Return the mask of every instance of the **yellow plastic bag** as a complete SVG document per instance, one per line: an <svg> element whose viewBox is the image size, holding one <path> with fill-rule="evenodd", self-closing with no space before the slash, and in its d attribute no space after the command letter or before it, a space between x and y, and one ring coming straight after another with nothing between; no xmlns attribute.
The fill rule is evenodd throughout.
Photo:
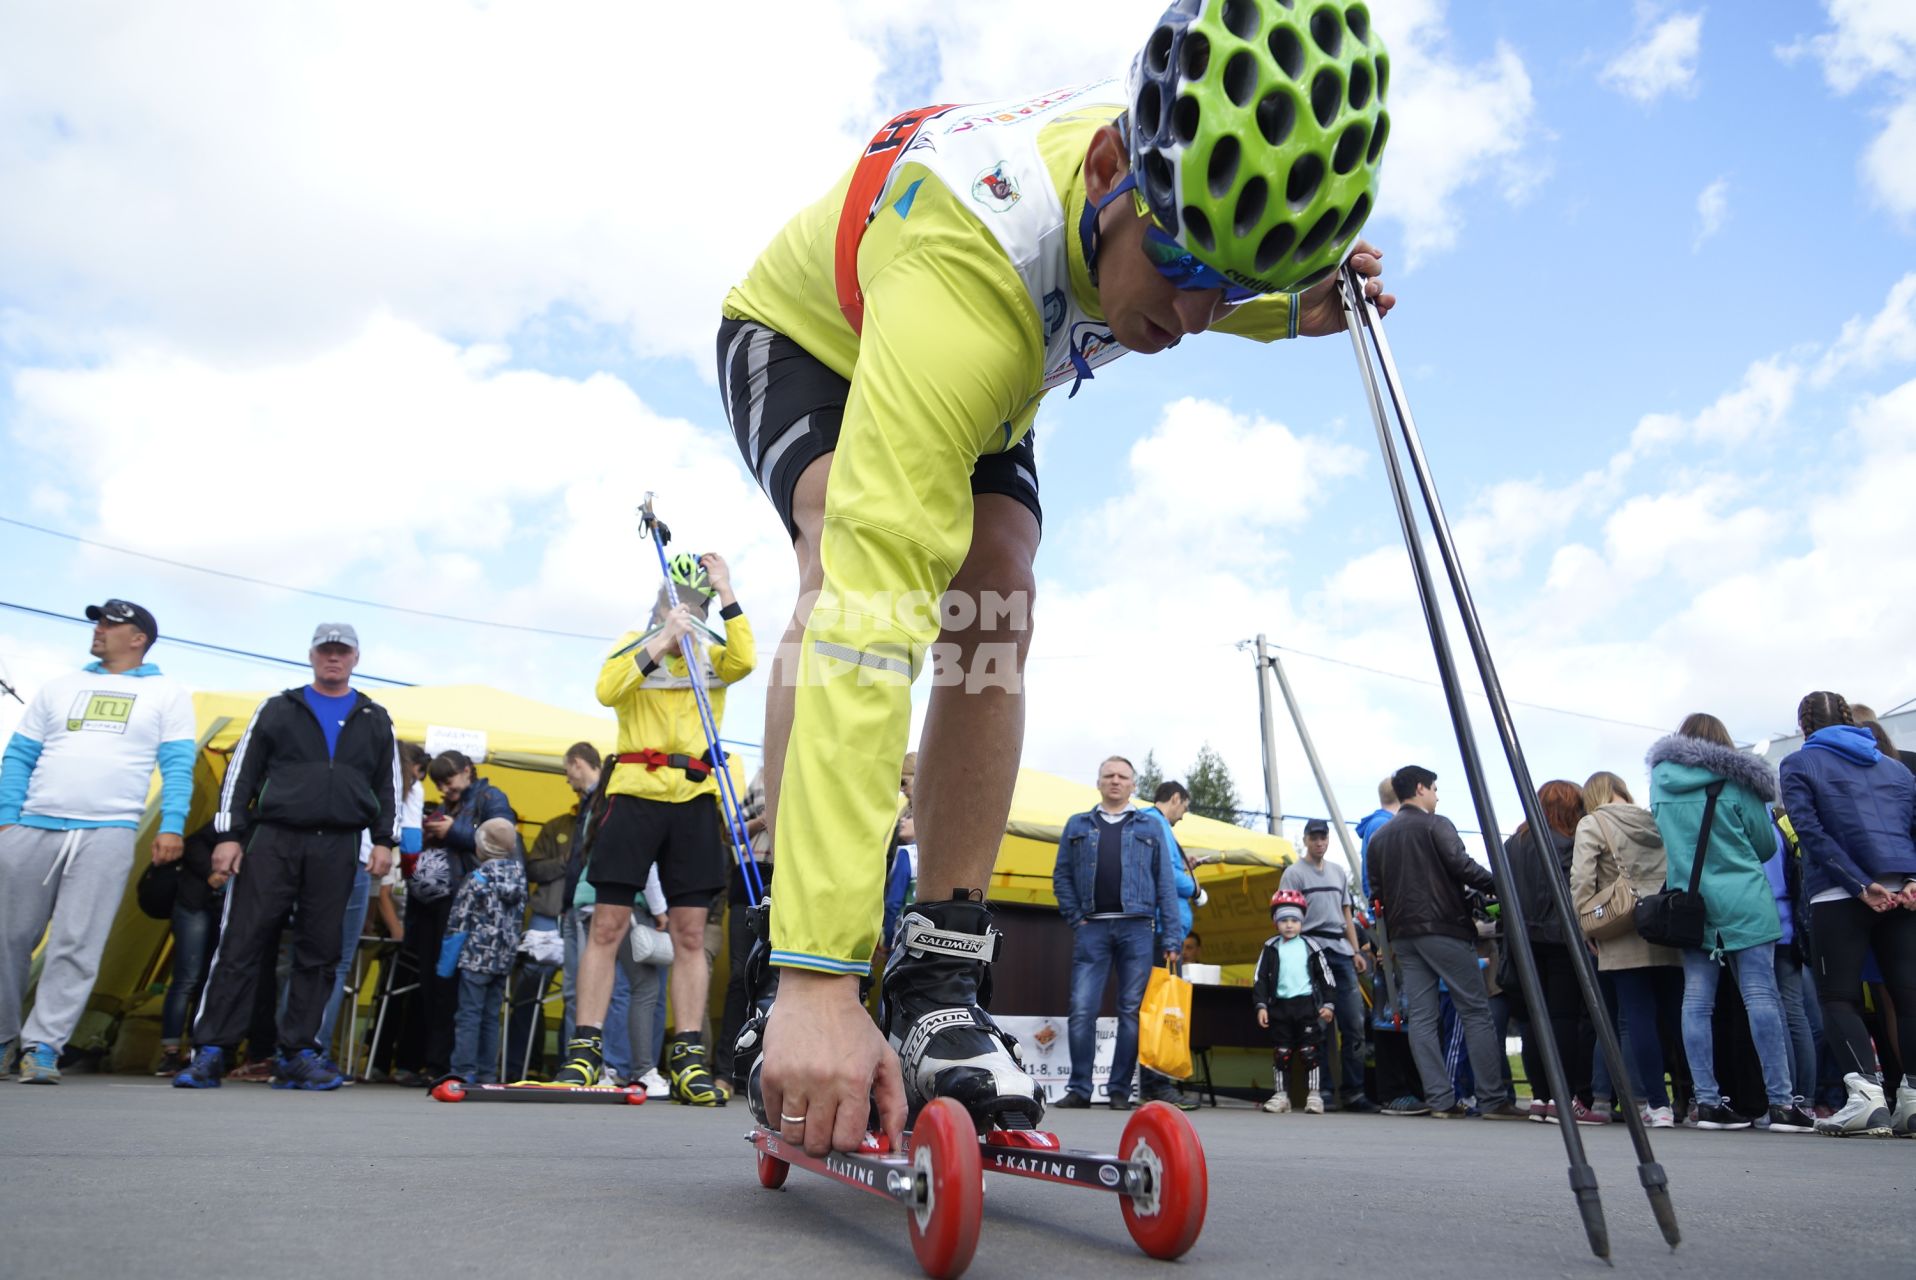
<svg viewBox="0 0 1916 1280"><path fill-rule="evenodd" d="M1144 1066L1175 1079L1187 1079L1193 1072L1190 1023L1193 1004L1193 985L1172 971L1154 967L1150 972L1147 988L1139 1013L1139 1061Z"/></svg>

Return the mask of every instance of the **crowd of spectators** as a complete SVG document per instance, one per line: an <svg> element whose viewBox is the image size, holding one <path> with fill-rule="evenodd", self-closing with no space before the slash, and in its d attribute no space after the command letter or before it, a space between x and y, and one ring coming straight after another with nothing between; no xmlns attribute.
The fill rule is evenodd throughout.
<svg viewBox="0 0 1916 1280"><path fill-rule="evenodd" d="M1640 806L1618 773L1543 783L1537 797L1548 831L1522 826L1504 845L1544 1008L1528 1012L1514 946L1488 869L1468 855L1454 825L1437 814L1437 776L1415 765L1398 770L1385 784L1398 809L1365 818L1362 877L1384 955L1403 991L1374 1001L1376 1056L1387 1114L1611 1124L1627 1092L1649 1126L1860 1136L1916 1136L1916 974L1916 778L1871 711L1822 690L1804 697L1796 712L1804 744L1775 767L1737 745L1719 718L1697 713L1650 748L1648 807ZM1668 891L1701 894L1704 921L1697 946L1657 946L1638 932L1636 905ZM1621 1044L1627 1091L1610 1074L1579 991L1574 952L1593 955L1604 1018ZM1518 1031L1532 1102L1513 1104L1503 1028ZM1541 1048L1547 1039L1563 1066L1564 1097L1548 1087ZM1407 1075L1384 1047L1400 1030L1415 1069ZM1565 881L1574 918L1561 911L1549 878Z"/></svg>
<svg viewBox="0 0 1916 1280"><path fill-rule="evenodd" d="M1514 938L1493 876L1438 809L1439 778L1416 764L1395 770L1356 831L1363 844L1353 874L1329 859L1330 825L1307 821L1300 858L1282 872L1250 999L1275 1065L1266 1111L1285 1112L1300 1081L1305 1109L1606 1125L1630 1097L1650 1126L1916 1136L1916 991L1916 777L1869 709L1817 691L1797 707L1804 744L1777 768L1738 746L1718 719L1698 713L1650 748L1647 806L1616 771L1539 787L1540 832L1526 823L1504 842L1524 937ZM6 751L0 809L0 1068L29 1082L55 1082L104 949L154 769L162 775L159 823L140 905L172 925L171 972L159 1009L158 1074L204 1088L226 1077L325 1090L352 1078L401 1085L552 1078L547 1042L573 1038L578 975L599 911L590 854L608 766L590 742L568 748L563 769L578 802L566 812L528 820L467 755L397 741L384 709L348 685L359 647L351 626L323 624L313 636L313 682L263 701L231 754L212 820L187 833L194 734L189 697L146 658L159 630L149 611L117 599L92 608L94 664L41 692ZM1140 1008L1152 968L1199 961L1193 913L1206 896L1174 830L1190 810L1190 791L1172 780L1137 805L1132 763L1117 755L1100 763L1097 806L1064 824L1052 887L1071 934L1068 1109L1092 1105L1097 1014L1111 985L1118 1027L1103 1095L1114 1110L1152 1099L1193 1107L1177 1081L1138 1062ZM672 965L732 956L720 1025L678 1032L714 1046L719 1091L731 1093L731 1046L746 1018L747 895L737 873L700 908L704 944L671 921L655 867L619 941L604 1034L604 1078L665 1096L666 997ZM914 760L906 759L886 870L885 943L915 888ZM1695 890L1705 906L1701 943L1673 949L1640 936L1635 907L1660 893ZM1613 1078L1581 993L1578 952L1593 958L1602 1019L1621 1044L1623 1081ZM765 884L774 872L761 776L743 791L745 831ZM31 954L47 940L33 1015L21 1024ZM1514 1033L1529 1097L1520 1102L1504 1042ZM1529 1009L1519 971L1527 951L1541 1007ZM1562 1095L1548 1084L1545 1046L1562 1065Z"/></svg>

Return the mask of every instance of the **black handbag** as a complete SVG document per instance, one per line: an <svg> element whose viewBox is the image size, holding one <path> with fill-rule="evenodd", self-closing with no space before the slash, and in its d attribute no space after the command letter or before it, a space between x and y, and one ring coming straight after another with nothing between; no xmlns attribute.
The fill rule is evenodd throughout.
<svg viewBox="0 0 1916 1280"><path fill-rule="evenodd" d="M1720 778L1706 787L1707 798L1688 889L1669 889L1639 900L1635 908L1636 931L1646 941L1654 945L1683 949L1700 949L1704 946L1706 931L1706 905L1699 889L1717 801L1726 782Z"/></svg>

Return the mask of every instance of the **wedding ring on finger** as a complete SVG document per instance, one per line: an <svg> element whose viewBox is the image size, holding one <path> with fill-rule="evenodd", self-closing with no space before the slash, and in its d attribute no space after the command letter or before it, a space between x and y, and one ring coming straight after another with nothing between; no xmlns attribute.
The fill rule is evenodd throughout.
<svg viewBox="0 0 1916 1280"><path fill-rule="evenodd" d="M793 1116L785 1114L781 1112L780 1120L785 1124L804 1125L806 1122L806 1117L802 1115L798 1116Z"/></svg>

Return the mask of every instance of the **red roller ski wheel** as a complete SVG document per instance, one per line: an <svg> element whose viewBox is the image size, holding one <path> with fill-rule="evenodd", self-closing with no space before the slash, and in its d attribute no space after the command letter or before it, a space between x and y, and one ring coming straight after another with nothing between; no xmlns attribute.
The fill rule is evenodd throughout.
<svg viewBox="0 0 1916 1280"><path fill-rule="evenodd" d="M455 1078L444 1080L430 1089L430 1096L436 1100L444 1102L459 1102L465 1098L465 1088L463 1082Z"/></svg>
<svg viewBox="0 0 1916 1280"><path fill-rule="evenodd" d="M911 1137L912 1174L918 1199L909 1214L910 1235L916 1257L927 1276L943 1280L962 1275L973 1258L980 1230L983 1198L983 1175L976 1128L970 1116L955 1099L939 1098L929 1103L921 1113Z"/></svg>
<svg viewBox="0 0 1916 1280"><path fill-rule="evenodd" d="M1151 1175L1149 1189L1142 1195L1123 1197L1120 1202L1125 1224L1136 1244L1151 1257L1168 1260L1180 1257L1194 1245L1204 1225L1208 1202L1208 1171L1202 1147L1192 1126L1180 1111L1162 1102L1151 1102L1137 1110L1125 1127L1118 1151L1122 1159L1144 1165Z"/></svg>
<svg viewBox="0 0 1916 1280"><path fill-rule="evenodd" d="M757 1174L760 1185L767 1189L777 1189L784 1186L791 1166L785 1161L770 1155L760 1150L757 1154Z"/></svg>

